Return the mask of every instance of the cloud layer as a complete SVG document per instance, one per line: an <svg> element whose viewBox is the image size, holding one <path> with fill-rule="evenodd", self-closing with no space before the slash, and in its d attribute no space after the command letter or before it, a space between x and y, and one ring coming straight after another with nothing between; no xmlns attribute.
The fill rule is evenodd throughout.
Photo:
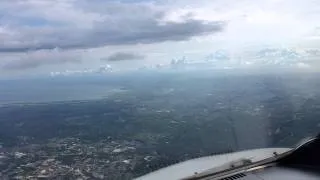
<svg viewBox="0 0 320 180"><path fill-rule="evenodd" d="M243 48L267 45L283 46L295 43L302 47L301 42L313 43L314 47L318 46L320 40L319 35L320 4L312 0L301 1L297 0L246 0L242 1L232 0L201 0L197 1L187 0L129 0L112 1L96 0L0 0L0 53L1 57L0 68L8 70L22 70L35 68L35 72L46 65L61 65L62 70L67 63L72 63L76 66L98 66L105 62L98 61L103 57L110 55L111 61L115 61L135 59L144 59L133 55L147 54L144 61L170 59L175 57L194 53L195 57L200 57L221 48L238 51ZM120 53L121 52L136 52L132 55Z"/></svg>
<svg viewBox="0 0 320 180"><path fill-rule="evenodd" d="M107 61L117 61L134 60L142 60L146 57L145 56L140 54L128 52L118 52L116 53L115 53L106 58L101 59Z"/></svg>
<svg viewBox="0 0 320 180"><path fill-rule="evenodd" d="M41 50L32 52L28 52L21 54L10 55L6 57L4 57L4 59L8 58L9 60L1 66L1 69L6 71L15 70L22 70L35 68L40 66L49 65L60 64L64 64L69 63L78 64L82 62L81 58L80 53L71 52L63 51L56 49L52 49L54 50Z"/></svg>
<svg viewBox="0 0 320 180"><path fill-rule="evenodd" d="M1 40L0 47L0 52L21 52L55 48L68 49L89 48L110 45L144 44L168 41L176 41L187 40L192 37L222 31L225 25L223 22L215 21L207 22L200 20L196 20L190 17L180 22L175 22L165 21L166 10L162 8L149 4L133 3L128 4L124 3L105 2L95 1L84 1L60 0L43 1L31 0L22 1L17 0L13 1L4 1L0 3L0 7L6 7L1 10L5 24L1 26L0 36Z"/></svg>

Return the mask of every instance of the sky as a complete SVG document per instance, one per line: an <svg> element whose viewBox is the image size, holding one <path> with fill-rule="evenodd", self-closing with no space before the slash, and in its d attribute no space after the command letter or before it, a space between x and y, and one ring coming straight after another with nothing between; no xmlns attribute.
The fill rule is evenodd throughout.
<svg viewBox="0 0 320 180"><path fill-rule="evenodd" d="M173 58L178 58L183 56L194 59L201 59L216 50L223 49L236 53L252 48L268 46L283 47L307 47L318 48L320 37L320 2L315 0L179 0L54 0L0 0L0 51L1 55L0 68L0 77L33 75L44 74L53 71L62 71L68 69L75 69L96 68L102 65L107 64L123 69L141 66L147 64L159 64L168 62Z"/></svg>

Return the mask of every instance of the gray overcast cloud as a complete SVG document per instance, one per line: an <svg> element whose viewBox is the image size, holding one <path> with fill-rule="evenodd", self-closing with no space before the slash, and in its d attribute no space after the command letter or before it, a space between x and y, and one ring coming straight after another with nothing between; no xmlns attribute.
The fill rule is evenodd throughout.
<svg viewBox="0 0 320 180"><path fill-rule="evenodd" d="M1 57L0 68L8 70L21 70L34 68L35 72L50 71L50 67L64 70L68 66L75 69L87 67L94 68L107 62L100 61L101 57L107 57L109 52L133 52L137 55L148 55L145 60L138 62L141 66L145 63L164 63L175 57L190 54L196 59L207 55L220 48L240 52L242 47L255 47L267 45L278 46L294 45L319 48L319 35L320 3L313 0L245 0L241 1L233 0L201 0L197 1L187 0L129 0L112 1L106 0L0 0L0 51ZM120 55L115 56L114 61L124 59ZM7 71L1 71L0 73L12 73ZM125 57L130 60L130 56ZM245 62L251 64L254 62Z"/></svg>
<svg viewBox="0 0 320 180"><path fill-rule="evenodd" d="M71 1L56 0L47 2L41 1L5 1L0 3L0 7L7 7L7 10L2 9L3 21L7 23L0 32L0 37L2 40L0 44L0 52L20 52L59 48L62 49L73 49L98 47L110 45L147 44L168 41L178 41L187 40L193 37L222 31L225 25L223 22L196 20L189 16L180 22L161 22L167 12L163 9L157 8L151 5L118 3L107 2L89 3L92 1L81 1L86 3L84 5L70 4ZM63 8L63 4L70 5L70 12L66 12ZM51 8L49 2L57 2ZM76 15L80 16L72 19L67 19ZM42 11L37 10L42 7ZM85 19L78 19L81 17Z"/></svg>
<svg viewBox="0 0 320 180"><path fill-rule="evenodd" d="M105 58L101 60L110 61L116 61L133 60L142 60L146 57L145 56L140 54L128 52L118 52L116 53L115 53L106 58Z"/></svg>

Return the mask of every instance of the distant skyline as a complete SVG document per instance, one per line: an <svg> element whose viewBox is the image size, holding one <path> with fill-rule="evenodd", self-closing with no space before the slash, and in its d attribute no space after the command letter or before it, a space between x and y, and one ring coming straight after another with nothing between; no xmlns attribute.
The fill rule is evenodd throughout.
<svg viewBox="0 0 320 180"><path fill-rule="evenodd" d="M245 0L241 1L231 0L201 0L197 1L185 0L126 0L114 1L92 0L2 0L0 4L1 21L0 26L0 52L2 58L0 62L0 78L15 76L39 75L57 71L72 70L79 70L87 68L95 69L107 64L120 69L133 68L170 62L174 58L185 56L192 59L202 59L219 49L225 49L234 53L245 52L247 49L269 47L319 48L320 32L320 2L309 0L302 1L298 0ZM319 63L314 60L309 62L311 66L315 66Z"/></svg>

